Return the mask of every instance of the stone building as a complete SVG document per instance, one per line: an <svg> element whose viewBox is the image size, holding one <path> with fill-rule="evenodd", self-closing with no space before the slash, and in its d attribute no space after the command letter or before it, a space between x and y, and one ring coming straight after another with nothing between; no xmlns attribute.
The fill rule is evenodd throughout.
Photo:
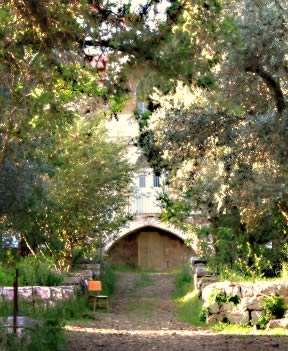
<svg viewBox="0 0 288 351"><path fill-rule="evenodd" d="M171 270L188 262L191 256L195 256L197 250L185 244L186 234L178 229L160 222L159 217L161 209L157 200L162 190L166 187L165 182L165 176L156 174L149 165L141 150L134 144L139 132L138 124L133 114L137 108L141 112L145 112L145 105L137 100L136 92L127 103L125 108L119 115L118 120L111 120L107 125L110 138L119 138L126 141L127 147L127 156L130 162L134 165L135 169L132 187L134 191L127 200L127 210L133 219L118 233L118 237L106 245L105 251L112 263L119 264L129 264L147 269L157 270L162 271ZM130 91L136 91L136 79L130 79Z"/></svg>
<svg viewBox="0 0 288 351"><path fill-rule="evenodd" d="M127 211L133 219L124 227L120 230L116 238L105 244L104 252L114 264L129 264L147 269L159 270L160 271L171 270L180 266L188 262L191 256L195 256L197 252L197 248L185 245L186 234L178 229L160 222L159 217L161 209L157 200L161 192L165 186L165 176L156 174L150 166L142 152L135 144L139 131L138 123L134 115L136 110L140 113L145 112L145 105L137 96L137 87L142 75L141 69L135 69L130 75L128 82L131 93L131 97L127 102L122 112L118 114L118 118L110 120L107 124L108 133L110 138L120 139L127 144L127 157L135 169L132 186L133 190L132 194L127 199ZM97 68L101 78L101 81L105 82L105 72L108 61L101 55L88 43L85 54L89 59L89 64Z"/></svg>

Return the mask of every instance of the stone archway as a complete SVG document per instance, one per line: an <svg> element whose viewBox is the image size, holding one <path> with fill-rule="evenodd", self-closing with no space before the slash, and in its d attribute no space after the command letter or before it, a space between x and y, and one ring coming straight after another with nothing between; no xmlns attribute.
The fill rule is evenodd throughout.
<svg viewBox="0 0 288 351"><path fill-rule="evenodd" d="M128 264L146 269L150 269L160 271L167 271L179 267L188 262L191 256L195 255L195 251L184 243L184 238L166 229L147 224L139 228L137 228L123 235L111 244L106 252L111 262L115 264Z"/></svg>

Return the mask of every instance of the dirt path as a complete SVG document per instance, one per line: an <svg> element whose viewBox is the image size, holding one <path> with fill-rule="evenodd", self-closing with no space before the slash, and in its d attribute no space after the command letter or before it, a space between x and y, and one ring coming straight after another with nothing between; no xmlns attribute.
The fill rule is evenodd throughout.
<svg viewBox="0 0 288 351"><path fill-rule="evenodd" d="M151 351L155 350L172 351L245 351L269 351L273 350L288 351L288 337L229 335L223 335L215 334L203 328L197 328L176 320L175 305L171 298L175 283L174 275L154 274L119 273L117 283L116 290L111 302L111 313L100 313L97 320L84 326L67 327L68 344L67 351L90 351L94 350L113 351Z"/></svg>

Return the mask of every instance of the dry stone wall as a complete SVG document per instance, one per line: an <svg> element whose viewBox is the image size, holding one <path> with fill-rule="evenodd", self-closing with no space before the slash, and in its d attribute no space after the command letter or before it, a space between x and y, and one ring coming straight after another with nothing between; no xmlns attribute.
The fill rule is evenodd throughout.
<svg viewBox="0 0 288 351"><path fill-rule="evenodd" d="M75 287L71 286L64 286L50 287L36 286L31 287L18 287L18 297L26 300L32 302L42 302L52 304L60 301L69 299L73 297L75 293ZM9 301L13 300L14 292L13 287L0 287L0 299L2 300Z"/></svg>
<svg viewBox="0 0 288 351"><path fill-rule="evenodd" d="M288 282L268 282L246 283L216 282L203 287L201 294L202 299L204 302L204 307L206 307L208 312L208 322L221 322L225 321L238 324L250 324L255 325L262 313L263 309L264 297L269 296L278 295L284 298L286 304L288 304ZM221 294L223 296L239 296L239 302L237 305L231 302L220 303L216 303L214 298L217 294Z"/></svg>

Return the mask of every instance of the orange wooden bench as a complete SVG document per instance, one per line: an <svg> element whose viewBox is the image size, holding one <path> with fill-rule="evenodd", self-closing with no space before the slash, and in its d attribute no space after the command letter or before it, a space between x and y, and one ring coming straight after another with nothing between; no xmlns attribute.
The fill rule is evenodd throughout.
<svg viewBox="0 0 288 351"><path fill-rule="evenodd" d="M89 301L91 298L93 301L93 311L95 312L96 307L100 306L99 305L99 302L104 300L106 303L106 308L108 312L109 307L108 296L106 295L101 295L98 293L102 291L102 285L101 281L96 281L90 280L92 281L88 281L88 297Z"/></svg>

